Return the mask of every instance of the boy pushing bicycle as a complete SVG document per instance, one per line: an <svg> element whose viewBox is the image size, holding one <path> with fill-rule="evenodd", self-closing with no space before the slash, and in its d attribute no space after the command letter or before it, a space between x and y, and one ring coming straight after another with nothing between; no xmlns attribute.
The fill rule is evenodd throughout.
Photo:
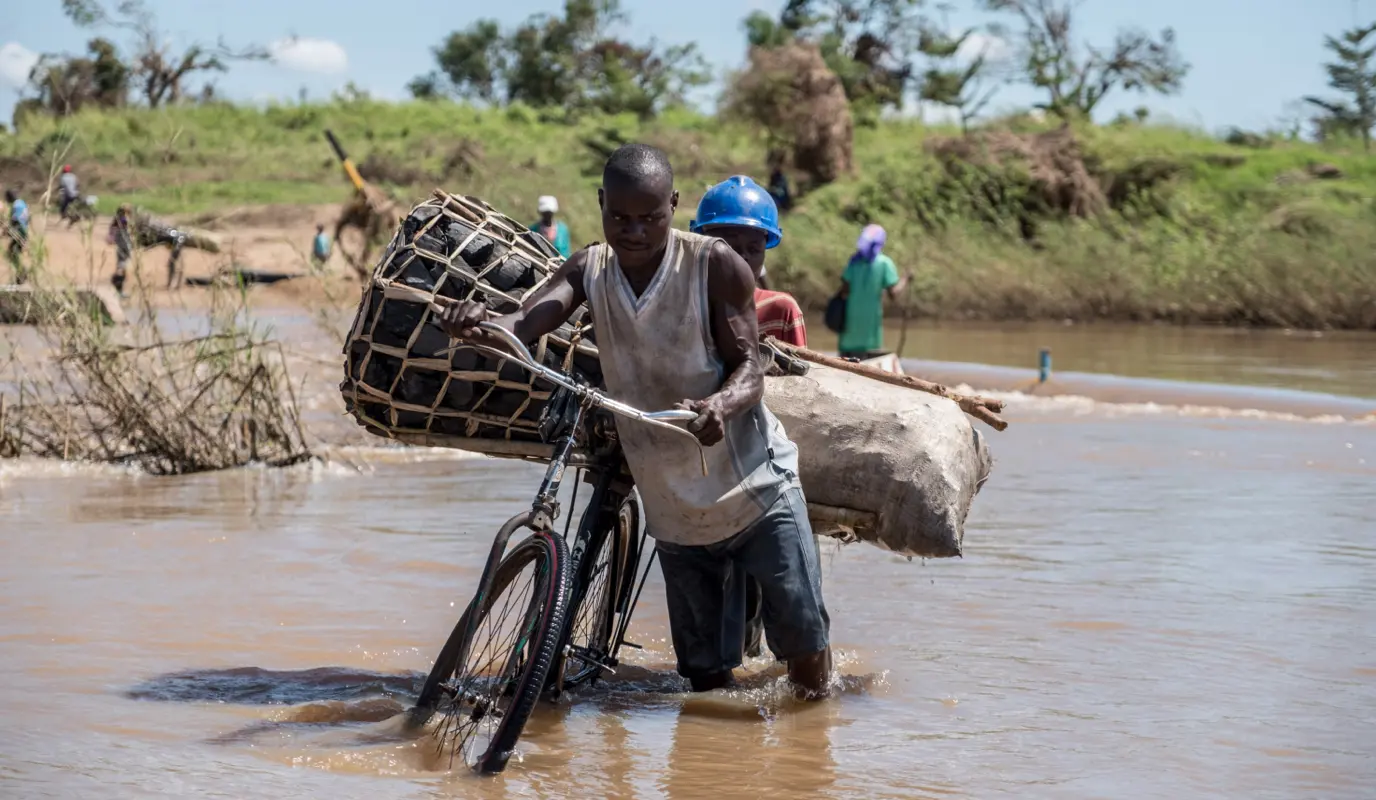
<svg viewBox="0 0 1376 800"><path fill-rule="evenodd" d="M439 320L450 336L501 348L501 343L477 325L490 320L527 344L557 329L586 301L597 321L597 345L609 392L637 408L683 407L699 415L688 427L706 449L707 475L703 476L695 447L650 426L619 426L618 437L639 492L664 575L677 668L697 692L730 685L741 660L745 631L745 583L729 577L738 569L759 583L764 630L771 650L788 665L788 675L802 697L825 697L830 674L829 619L821 591L819 556L798 477L797 449L764 404L752 267L719 238L671 229L678 196L667 156L656 148L632 143L619 148L606 162L599 196L606 242L577 251L516 312L498 317L478 302L447 305Z"/></svg>

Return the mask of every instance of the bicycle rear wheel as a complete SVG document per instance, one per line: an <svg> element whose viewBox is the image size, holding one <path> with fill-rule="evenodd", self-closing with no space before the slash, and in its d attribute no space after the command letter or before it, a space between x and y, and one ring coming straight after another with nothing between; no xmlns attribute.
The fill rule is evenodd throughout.
<svg viewBox="0 0 1376 800"><path fill-rule="evenodd" d="M498 565L488 597L475 597L453 630L425 682L413 713L413 723L423 724L437 712L443 716L435 731L441 752L448 749L451 765L456 755L474 770L490 774L503 770L548 677L564 627L570 580L567 550L563 539L548 531L538 531L512 549Z"/></svg>
<svg viewBox="0 0 1376 800"><path fill-rule="evenodd" d="M622 502L613 521L600 536L594 536L592 547L579 566L579 574L575 589L575 609L570 627L569 646L561 663L558 687L567 690L600 676L603 664L615 657L613 638L617 629L616 620L622 596L630 580L629 574L632 570L631 548L640 523L640 508L633 494ZM590 506L585 514L594 513Z"/></svg>

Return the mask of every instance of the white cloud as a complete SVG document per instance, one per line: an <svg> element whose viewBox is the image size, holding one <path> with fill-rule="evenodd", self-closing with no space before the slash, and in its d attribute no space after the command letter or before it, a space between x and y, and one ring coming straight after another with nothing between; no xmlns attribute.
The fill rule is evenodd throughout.
<svg viewBox="0 0 1376 800"><path fill-rule="evenodd" d="M0 46L0 85L15 89L23 88L27 84L30 72L39 59L38 55L16 42L8 42Z"/></svg>
<svg viewBox="0 0 1376 800"><path fill-rule="evenodd" d="M339 44L330 40L296 37L273 41L267 48L274 62L293 70L325 74L340 74L347 70L348 63L346 50Z"/></svg>
<svg viewBox="0 0 1376 800"><path fill-rule="evenodd" d="M996 35L976 31L964 40L956 54L957 59L968 64L982 54L988 62L1001 62L1012 55L1012 47L1008 41Z"/></svg>

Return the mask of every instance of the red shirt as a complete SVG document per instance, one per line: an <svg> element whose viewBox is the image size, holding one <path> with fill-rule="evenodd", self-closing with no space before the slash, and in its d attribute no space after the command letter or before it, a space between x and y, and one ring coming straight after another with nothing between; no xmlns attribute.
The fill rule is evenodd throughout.
<svg viewBox="0 0 1376 800"><path fill-rule="evenodd" d="M806 333L802 311L794 298L785 292L772 291L756 288L755 293L758 328L760 337L771 336L783 343L806 348Z"/></svg>

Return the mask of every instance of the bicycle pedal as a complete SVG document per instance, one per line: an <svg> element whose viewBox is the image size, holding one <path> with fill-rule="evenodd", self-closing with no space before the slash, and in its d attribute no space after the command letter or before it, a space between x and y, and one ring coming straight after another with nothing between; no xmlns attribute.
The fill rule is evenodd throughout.
<svg viewBox="0 0 1376 800"><path fill-rule="evenodd" d="M584 648L571 645L566 645L564 656L567 657L576 657L584 661L595 665L615 675L617 662L613 660L604 661L590 651Z"/></svg>

